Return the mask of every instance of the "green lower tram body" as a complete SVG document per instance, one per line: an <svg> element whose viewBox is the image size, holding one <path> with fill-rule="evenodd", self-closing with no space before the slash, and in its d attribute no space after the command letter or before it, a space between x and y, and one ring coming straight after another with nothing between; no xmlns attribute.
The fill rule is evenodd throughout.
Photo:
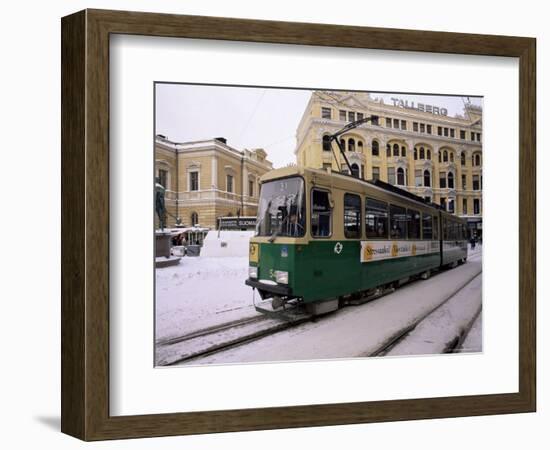
<svg viewBox="0 0 550 450"><path fill-rule="evenodd" d="M250 266L257 267L257 279L247 279L246 284L258 289L263 299L278 296L301 299L305 304L309 304L333 299L356 293L362 292L447 266L466 261L467 255L467 241L439 241L435 252L413 256L406 256L361 262L361 241L345 241L339 244L332 240L311 242L307 244L291 244L257 243L258 262L250 262ZM275 283L275 271L283 271L288 273L288 284Z"/></svg>

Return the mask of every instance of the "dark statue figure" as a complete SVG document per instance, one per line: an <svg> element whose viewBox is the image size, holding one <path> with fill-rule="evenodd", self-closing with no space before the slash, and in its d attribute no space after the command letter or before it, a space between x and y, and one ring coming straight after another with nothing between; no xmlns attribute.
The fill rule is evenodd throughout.
<svg viewBox="0 0 550 450"><path fill-rule="evenodd" d="M164 230L165 224L166 215L165 202L165 191L166 191L165 187L160 184L160 178L158 177L156 178L155 193L155 210L157 215L159 219L159 225L161 230Z"/></svg>

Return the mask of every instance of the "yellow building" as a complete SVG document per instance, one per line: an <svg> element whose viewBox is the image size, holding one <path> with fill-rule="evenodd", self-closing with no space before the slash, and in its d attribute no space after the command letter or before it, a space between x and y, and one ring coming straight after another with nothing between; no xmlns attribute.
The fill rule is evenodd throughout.
<svg viewBox="0 0 550 450"><path fill-rule="evenodd" d="M349 171L335 142L333 154L328 137L350 122L372 115L378 116L377 123L366 123L342 135L340 141L344 148L354 175L366 179L378 179L400 187L440 205L448 211L467 219L471 233L481 236L482 226L482 108L469 103L465 103L463 116L448 117L443 96L440 105L430 105L403 100L397 95L393 96L389 104L366 93L335 91L314 91L303 115L297 130L297 146L295 151L297 164L315 168Z"/></svg>
<svg viewBox="0 0 550 450"><path fill-rule="evenodd" d="M166 189L165 200L168 227L175 226L179 217L181 225L216 228L218 218L224 216L256 216L259 194L259 179L263 174L272 169L272 165L263 149L256 149L239 151L229 146L224 138L182 143L173 142L161 135L157 135L155 142L155 175Z"/></svg>

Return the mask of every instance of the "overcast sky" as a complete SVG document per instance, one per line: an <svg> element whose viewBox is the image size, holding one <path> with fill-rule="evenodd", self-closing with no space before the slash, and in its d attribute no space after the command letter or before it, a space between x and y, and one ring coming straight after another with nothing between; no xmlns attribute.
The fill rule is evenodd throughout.
<svg viewBox="0 0 550 450"><path fill-rule="evenodd" d="M228 145L239 150L246 148L264 148L276 168L295 162L294 150L296 142L295 137L297 127L311 94L310 90L189 85L181 84L156 84L156 134L161 134L176 142L184 142L211 139L215 137L226 137ZM372 92L373 97L383 97L386 103L392 104L391 97L447 108L449 117L462 112L464 97L407 95L403 94L381 94ZM470 97L471 102L480 105L482 100L478 98Z"/></svg>

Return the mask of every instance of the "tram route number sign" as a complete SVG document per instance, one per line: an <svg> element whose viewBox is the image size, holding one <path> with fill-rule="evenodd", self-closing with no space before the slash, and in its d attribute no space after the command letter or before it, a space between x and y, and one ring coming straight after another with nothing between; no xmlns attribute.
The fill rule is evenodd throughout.
<svg viewBox="0 0 550 450"><path fill-rule="evenodd" d="M426 254L439 252L438 241L427 242L425 241L361 241L361 253L360 258L361 262L365 262L378 261L388 259Z"/></svg>

